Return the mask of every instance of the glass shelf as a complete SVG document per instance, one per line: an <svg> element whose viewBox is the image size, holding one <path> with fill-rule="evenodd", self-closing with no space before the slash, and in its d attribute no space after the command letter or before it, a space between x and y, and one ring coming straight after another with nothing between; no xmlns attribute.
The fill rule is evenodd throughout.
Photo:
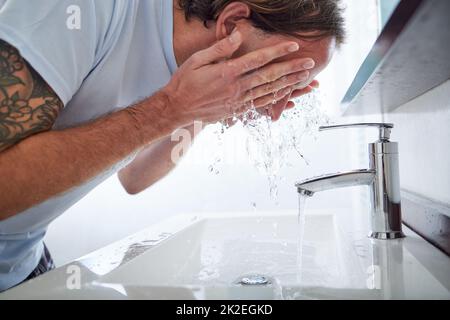
<svg viewBox="0 0 450 320"><path fill-rule="evenodd" d="M343 100L341 106L344 115L380 114L393 111L400 106L436 87L450 78L450 60L447 55L450 50L450 20L448 16L450 9L450 1L444 0L402 0L395 9L368 56L358 72Z"/></svg>

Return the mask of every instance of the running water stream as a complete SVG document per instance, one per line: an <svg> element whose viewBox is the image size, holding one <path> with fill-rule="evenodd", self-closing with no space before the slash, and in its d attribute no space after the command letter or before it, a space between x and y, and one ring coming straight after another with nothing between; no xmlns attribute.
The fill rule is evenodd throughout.
<svg viewBox="0 0 450 320"><path fill-rule="evenodd" d="M306 210L307 196L299 194L299 201L298 224L298 232L297 255L297 264L298 268L297 279L297 283L300 284L302 283L302 275L303 267L302 269L303 259L303 247L304 247L303 243L305 226L306 218L305 214Z"/></svg>
<svg viewBox="0 0 450 320"><path fill-rule="evenodd" d="M268 179L271 198L276 202L278 198L278 185L283 178L281 172L284 167L291 165L288 158L294 154L296 158L309 164L302 152L302 140L307 136L314 136L319 126L329 124L329 119L321 108L320 94L316 91L295 101L297 107L284 112L279 122L272 122L269 116L259 113L253 108L239 119L235 117L235 121L240 122L245 130L247 143L247 153L251 164L263 175ZM304 242L306 196L299 195L298 226L297 253L296 263L297 267L297 284L302 285L302 266ZM216 135L220 146L223 142L223 136L230 127L223 123ZM218 174L217 166L221 161L219 156L210 167L211 172ZM256 210L256 203L252 201L252 207Z"/></svg>

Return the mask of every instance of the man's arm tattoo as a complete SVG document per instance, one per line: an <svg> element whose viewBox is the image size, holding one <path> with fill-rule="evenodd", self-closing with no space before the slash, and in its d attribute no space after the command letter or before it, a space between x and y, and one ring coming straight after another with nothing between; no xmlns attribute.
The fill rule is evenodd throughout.
<svg viewBox="0 0 450 320"><path fill-rule="evenodd" d="M50 130L63 106L62 102L51 88L42 78L21 56L17 49L0 39L0 152L16 144L22 140L34 134Z"/></svg>

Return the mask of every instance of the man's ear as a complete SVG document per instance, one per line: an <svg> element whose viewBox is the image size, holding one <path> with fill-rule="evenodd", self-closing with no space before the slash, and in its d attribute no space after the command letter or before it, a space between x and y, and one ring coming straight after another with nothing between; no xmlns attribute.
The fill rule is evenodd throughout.
<svg viewBox="0 0 450 320"><path fill-rule="evenodd" d="M250 18L251 13L251 9L247 4L240 2L233 2L226 6L219 16L216 22L216 37L218 41L230 35L236 27L237 23L241 20Z"/></svg>

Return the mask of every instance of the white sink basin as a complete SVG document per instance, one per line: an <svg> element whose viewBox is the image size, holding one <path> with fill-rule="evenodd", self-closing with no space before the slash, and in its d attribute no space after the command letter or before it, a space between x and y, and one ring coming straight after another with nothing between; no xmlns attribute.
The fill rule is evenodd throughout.
<svg viewBox="0 0 450 320"><path fill-rule="evenodd" d="M213 215L200 217L182 216L161 225L153 227L83 258L73 264L81 270L82 286L77 290L67 290L66 283L68 277L66 266L0 295L0 299L17 298L81 298L92 299L103 298L126 299L359 299L450 299L450 259L409 230L406 239L390 241L369 240L366 236L341 232L336 222L335 215L319 213L307 215L301 227L296 212L257 214L253 213ZM244 276L262 275L270 282L259 286L244 285L240 283Z"/></svg>
<svg viewBox="0 0 450 320"><path fill-rule="evenodd" d="M297 216L293 215L283 215L285 216L217 218L212 218L201 220L178 233L160 245L144 253L132 261L102 278L102 282L120 283L127 285L152 286L173 286L188 285L211 286L234 286L244 275L264 275L271 279L272 284L293 285L300 283L309 286L336 286L342 284L346 274L340 253L338 236L332 215L308 216L306 220L307 227L303 239L302 273L299 266L300 262L299 239L300 229Z"/></svg>

